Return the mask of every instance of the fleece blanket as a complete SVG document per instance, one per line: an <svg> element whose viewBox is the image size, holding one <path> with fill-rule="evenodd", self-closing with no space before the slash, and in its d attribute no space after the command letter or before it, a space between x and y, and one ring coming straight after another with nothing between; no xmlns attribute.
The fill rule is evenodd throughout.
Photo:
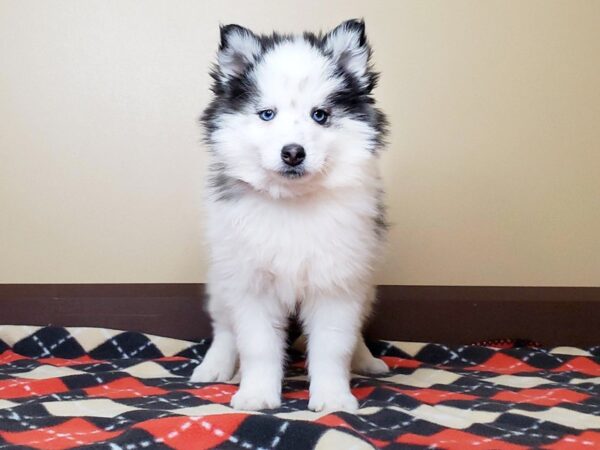
<svg viewBox="0 0 600 450"><path fill-rule="evenodd" d="M509 449L600 449L600 348L502 348L380 341L371 343L372 351L387 362L391 372L379 377L354 376L351 388L360 401L360 410L353 414L344 412L316 413L307 410L308 387L303 354L292 354L283 387L283 405L278 409L251 413L232 410L227 404L238 386L225 383L191 383L188 377L207 351L209 341L189 342L133 332L104 329L19 326L0 326L0 449L61 449L82 448L114 450L169 449L345 449Z"/></svg>

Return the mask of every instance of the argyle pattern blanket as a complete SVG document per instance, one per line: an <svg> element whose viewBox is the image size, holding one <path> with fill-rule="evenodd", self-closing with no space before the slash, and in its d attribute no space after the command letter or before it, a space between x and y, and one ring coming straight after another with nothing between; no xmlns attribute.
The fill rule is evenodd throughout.
<svg viewBox="0 0 600 450"><path fill-rule="evenodd" d="M390 342L372 342L372 351L388 364L391 372L379 377L354 376L351 388L361 403L358 413L316 413L307 410L308 387L303 354L292 354L283 388L283 404L279 409L252 413L232 410L227 404L238 386L226 383L191 383L188 377L208 349L208 340L196 343L131 332L104 329L13 326L0 326L0 449L60 449L82 448L116 450L169 449L236 449L256 450L277 449L461 449L473 448L493 450L544 449L600 449L600 347L584 349L565 347L547 349L527 347L498 349L484 346L448 346L437 344Z"/></svg>

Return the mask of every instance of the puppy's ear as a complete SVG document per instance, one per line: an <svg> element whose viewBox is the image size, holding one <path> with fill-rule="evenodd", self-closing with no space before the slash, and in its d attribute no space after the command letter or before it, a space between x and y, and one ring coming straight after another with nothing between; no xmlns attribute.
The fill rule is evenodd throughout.
<svg viewBox="0 0 600 450"><path fill-rule="evenodd" d="M249 65L256 61L262 50L261 42L256 35L249 30L236 24L231 24L220 27L220 36L221 40L218 53L218 65L222 75L226 78L232 78L241 75Z"/></svg>
<svg viewBox="0 0 600 450"><path fill-rule="evenodd" d="M368 84L368 79L369 59L371 51L366 38L364 20L353 19L344 22L338 26L326 35L324 40L325 50L331 54L333 59L345 70L356 77L361 84Z"/></svg>

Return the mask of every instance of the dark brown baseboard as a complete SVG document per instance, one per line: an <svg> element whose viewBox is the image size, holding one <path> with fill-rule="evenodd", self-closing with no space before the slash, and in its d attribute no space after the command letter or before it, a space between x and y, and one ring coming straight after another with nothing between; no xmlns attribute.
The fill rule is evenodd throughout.
<svg viewBox="0 0 600 450"><path fill-rule="evenodd" d="M369 337L382 339L453 343L470 343L487 339L518 338L535 340L547 346L562 345L576 345L583 346L600 345L600 287L486 287L464 286L391 286L379 286L379 302L365 332ZM13 324L105 327L146 332L160 335L192 340L210 336L210 323L203 309L204 286L198 284L0 284L0 324Z"/></svg>

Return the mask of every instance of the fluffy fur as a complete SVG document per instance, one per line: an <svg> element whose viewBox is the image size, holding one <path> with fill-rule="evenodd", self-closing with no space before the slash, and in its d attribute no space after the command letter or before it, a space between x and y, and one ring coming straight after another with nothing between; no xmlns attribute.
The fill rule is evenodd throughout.
<svg viewBox="0 0 600 450"><path fill-rule="evenodd" d="M286 325L290 315L298 314L307 338L310 395L309 408L316 410L355 410L358 402L349 390L350 369L363 372L382 372L388 369L383 362L372 356L361 338L361 327L374 299L372 272L385 235L381 184L376 160L387 122L375 105L371 92L378 80L369 63L371 53L362 21L350 20L326 34L280 35L259 36L237 25L222 26L218 63L212 73L214 98L202 117L211 154L207 195L207 227L210 256L208 279L208 310L213 320L214 341L201 365L193 372L192 381L226 381L232 378L239 360L241 384L231 403L234 408L248 410L279 407L280 403ZM282 161L282 148L288 144L300 144L307 155L302 163L291 168ZM317 109L327 113L327 120L320 125L312 116ZM272 120L261 120L260 111L273 111Z"/></svg>

